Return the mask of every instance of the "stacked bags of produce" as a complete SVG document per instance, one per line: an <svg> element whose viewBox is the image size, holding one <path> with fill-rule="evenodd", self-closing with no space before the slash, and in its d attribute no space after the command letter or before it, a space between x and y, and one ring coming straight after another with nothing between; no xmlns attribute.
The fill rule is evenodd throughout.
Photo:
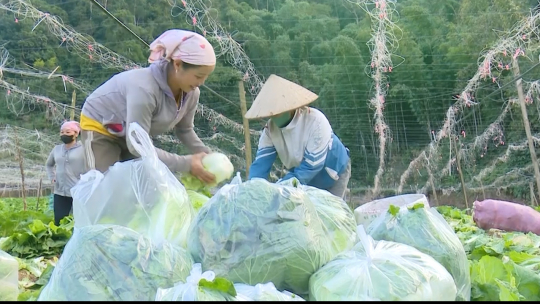
<svg viewBox="0 0 540 304"><path fill-rule="evenodd" d="M234 182L223 187L201 208L190 230L188 242L188 247L195 261L201 263L204 270L213 270L217 276L224 277L235 283L242 283L250 285L272 282L278 290L288 290L299 295L308 294L308 284L310 276L339 253L352 247L356 241L356 225L353 213L343 200L331 195L326 191L300 185L297 181L290 184L274 184L262 179L253 179L243 183L236 177Z"/></svg>
<svg viewBox="0 0 540 304"><path fill-rule="evenodd" d="M457 287L457 301L469 301L471 290L470 268L466 253L462 244L452 228L438 212L435 208L427 208L421 203L409 207L405 206L399 207L392 205L389 207L388 211L371 223L366 232L376 240L382 240L402 243L411 246L432 257L446 268L453 277Z"/></svg>
<svg viewBox="0 0 540 304"><path fill-rule="evenodd" d="M80 181L71 191L74 201L74 215L76 228L99 224L112 224L128 227L147 236L154 242L166 241L172 244L179 245L185 248L188 228L197 213L192 206L185 188L158 157L151 140L147 133L135 122L129 125L129 136L134 147L141 156L141 158L123 162L116 162L104 175L95 170L90 171L82 176Z"/></svg>
<svg viewBox="0 0 540 304"><path fill-rule="evenodd" d="M253 286L242 284L234 284L230 281L221 277L216 277L215 273L211 271L202 272L201 263L194 264L190 274L186 280L186 283L177 283L174 287L166 289L158 289L155 301L305 301L296 295L289 292L279 292L272 283L260 284Z"/></svg>
<svg viewBox="0 0 540 304"><path fill-rule="evenodd" d="M353 249L341 253L321 268L309 280L310 294L310 300L321 301L452 301L456 298L456 288L453 278L444 267L430 256L408 245L386 241L375 241L365 233L363 226L359 226L358 232L360 241Z"/></svg>
<svg viewBox="0 0 540 304"><path fill-rule="evenodd" d="M38 301L149 301L154 300L158 288L171 288L178 282L185 282L193 263L191 256L182 248L166 242L155 244L148 238L126 227L111 225L93 225L76 229L72 237L66 246L53 272L49 281L40 294Z"/></svg>

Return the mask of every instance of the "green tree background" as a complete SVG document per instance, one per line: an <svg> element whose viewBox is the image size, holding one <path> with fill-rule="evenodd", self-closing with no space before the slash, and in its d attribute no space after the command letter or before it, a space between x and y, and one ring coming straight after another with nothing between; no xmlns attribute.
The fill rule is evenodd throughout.
<svg viewBox="0 0 540 304"><path fill-rule="evenodd" d="M297 82L319 94L319 99L312 105L324 111L337 134L351 151L353 176L350 187L361 192L371 187L378 167L378 140L373 128L373 111L368 104L374 93L374 84L369 75L371 56L367 43L373 34L371 20L360 6L346 0L245 0L187 1L192 6L203 2L208 10L199 14L199 19L212 18L240 44L261 77L267 77L273 73ZM387 165L382 184L385 189L382 195L393 194L409 164L432 140L432 132L441 129L446 112L478 68L478 57L512 27L532 14L537 0L397 0L395 24L401 29L395 32L400 44L391 56L395 67L387 76L389 84L384 113L391 132L387 153ZM84 82L92 90L123 68L106 68L61 45L46 26L35 26L34 20L23 18L5 10L0 10L0 42L10 53L12 67L45 71L65 74ZM146 65L147 48L89 1L53 0L32 0L32 5L40 10L57 16L76 31L89 36L108 48L141 65ZM144 40L150 42L165 30L172 28L196 29L180 9L172 10L171 1L159 0L101 0L100 3ZM204 89L201 98L202 104L241 124L238 85L241 73L222 55L214 73L206 83L208 87L225 97L227 101ZM467 134L459 143L468 144L500 115L504 103L517 95L513 85L491 95L499 87L490 81L484 81L473 98L479 103L459 125ZM505 146L490 144L487 153L476 153L472 159L464 159L463 172L468 183L483 169L492 165L494 160L504 154L509 143L522 143L525 137L519 106L515 105L503 123ZM243 134L206 117L197 116L196 124L199 135L229 154L242 157ZM72 87L65 88L60 78L47 79L3 73L2 79L20 88L66 104L71 104ZM0 98L0 122L56 134L58 125L46 119L45 107L37 107L18 115L6 107L16 101L3 94ZM509 161L500 165L480 182L485 186L515 169L531 165L528 150L518 151ZM526 198L529 194L528 181L535 180L531 169L520 176L525 182L514 187L511 180L504 190L515 197ZM411 175L404 188L404 192L414 192L428 181L427 171L421 168ZM451 175L436 175L438 189L459 189L459 179L454 169ZM449 142L442 143L434 168L441 170L451 154ZM540 132L539 112L534 102L528 109L533 134ZM182 152L182 146L165 142L157 142L167 149ZM535 60L520 60L521 71L525 71L534 64ZM538 80L539 68L527 74L525 81ZM83 105L86 94L77 91L77 108ZM509 70L500 76L502 85L513 78ZM253 121L250 128L260 131L263 121ZM258 138L252 137L252 155L256 149ZM248 107L254 97L247 88ZM236 162L239 171L245 170L245 164ZM537 59L537 50L528 56Z"/></svg>

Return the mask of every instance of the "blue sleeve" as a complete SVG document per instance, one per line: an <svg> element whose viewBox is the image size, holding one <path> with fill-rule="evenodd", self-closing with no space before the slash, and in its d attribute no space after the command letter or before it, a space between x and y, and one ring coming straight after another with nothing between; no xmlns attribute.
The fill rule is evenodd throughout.
<svg viewBox="0 0 540 304"><path fill-rule="evenodd" d="M300 183L305 185L309 183L324 167L328 149L327 151L326 146L323 150L317 153L310 153L306 148L303 159L299 166L289 171L281 180L286 180L295 177L299 180Z"/></svg>
<svg viewBox="0 0 540 304"><path fill-rule="evenodd" d="M277 154L276 150L274 146L259 148L257 151L256 157L249 170L249 175L248 179L257 178L261 178L268 179L269 173L270 175L271 168L275 160L276 160Z"/></svg>
<svg viewBox="0 0 540 304"><path fill-rule="evenodd" d="M258 148L255 159L251 166L249 170L249 174L248 179L259 178L268 179L272 166L277 156L277 152L273 144L267 126L262 131L259 141Z"/></svg>

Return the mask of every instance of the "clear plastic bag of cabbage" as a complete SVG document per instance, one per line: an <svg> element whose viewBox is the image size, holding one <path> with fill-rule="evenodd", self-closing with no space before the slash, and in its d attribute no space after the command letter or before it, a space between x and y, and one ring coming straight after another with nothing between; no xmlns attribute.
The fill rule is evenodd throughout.
<svg viewBox="0 0 540 304"><path fill-rule="evenodd" d="M323 223L323 228L326 234L331 237L333 246L335 251L342 252L343 244L356 243L357 240L355 232L356 226L356 221L354 217L354 213L343 199L328 192L311 186L301 184L295 177L287 180L279 182L280 185L286 185L303 190L309 197Z"/></svg>
<svg viewBox="0 0 540 304"><path fill-rule="evenodd" d="M0 250L0 301L17 301L19 293L18 284L18 277L19 265L17 259L13 257L4 251Z"/></svg>
<svg viewBox="0 0 540 304"><path fill-rule="evenodd" d="M444 267L433 258L408 245L386 241L375 241L365 233L363 226L358 226L358 232L360 241L352 250L341 253L311 276L309 283L310 291L310 300L315 301L454 301L456 296L456 287L453 278Z"/></svg>
<svg viewBox="0 0 540 304"><path fill-rule="evenodd" d="M193 263L192 259L188 252L179 246L175 246L167 242L155 244L148 238L128 228L114 225L94 225L75 229L74 233L65 248L53 272L49 281L40 294L38 301L153 301L158 288L169 288L178 282L185 282Z"/></svg>
<svg viewBox="0 0 540 304"><path fill-rule="evenodd" d="M386 213L377 218L367 229L367 233L372 236L375 240L382 240L398 242L409 245L432 257L444 266L453 277L458 290L456 300L461 301L470 301L471 286L470 269L467 255L461 242L451 227L435 208L427 208L420 203L410 207L399 207L391 205Z"/></svg>
<svg viewBox="0 0 540 304"><path fill-rule="evenodd" d="M141 158L124 162L117 162L104 174L94 170L90 171L82 176L79 182L71 191L74 201L74 220L76 228L97 224L112 224L128 227L149 237L155 242L166 240L171 243L185 248L189 226L195 217L196 213L190 202L186 190L174 175L158 157L149 135L136 123L131 123L129 135L135 148L140 153Z"/></svg>
<svg viewBox="0 0 540 304"><path fill-rule="evenodd" d="M254 286L238 283L234 285L237 293L244 299L251 301L306 301L299 296L287 291L280 291L276 289L275 285L271 282L263 284L258 284Z"/></svg>
<svg viewBox="0 0 540 304"><path fill-rule="evenodd" d="M325 190L307 192L298 187L271 183L263 179L256 178L243 183L236 176L231 183L222 187L200 210L190 229L188 247L195 261L202 263L203 269L213 270L218 276L226 277L235 283L254 285L261 283L273 282L278 290L289 290L299 295L307 295L309 277L318 269L340 252L352 248L356 239L354 215L349 209L348 216L342 217L343 209L319 208L314 198L325 197Z"/></svg>
<svg viewBox="0 0 540 304"><path fill-rule="evenodd" d="M206 195L202 193L197 192L193 190L187 190L188 197L190 201L192 206L196 211L200 210L205 203L211 198Z"/></svg>
<svg viewBox="0 0 540 304"><path fill-rule="evenodd" d="M191 270L190 274L187 278L185 283L182 282L174 285L174 287L165 289L159 288L156 294L155 301L236 301L237 293L232 282L223 278L216 277L215 273L208 271L202 272L202 267L200 263L196 263Z"/></svg>

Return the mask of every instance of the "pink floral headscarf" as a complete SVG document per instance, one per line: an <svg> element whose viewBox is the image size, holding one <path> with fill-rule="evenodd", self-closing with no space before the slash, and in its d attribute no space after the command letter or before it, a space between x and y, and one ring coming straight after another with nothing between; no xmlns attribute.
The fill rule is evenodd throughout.
<svg viewBox="0 0 540 304"><path fill-rule="evenodd" d="M77 121L67 121L63 123L60 129L62 131L66 131L70 130L75 132L78 135L80 131L81 130L80 125Z"/></svg>
<svg viewBox="0 0 540 304"><path fill-rule="evenodd" d="M173 60L181 60L189 64L198 65L206 65L210 66L216 64L216 57L212 45L200 34L190 31L174 29L166 31L162 34L150 44L150 49L151 53L148 60L151 63L164 59L168 61Z"/></svg>

